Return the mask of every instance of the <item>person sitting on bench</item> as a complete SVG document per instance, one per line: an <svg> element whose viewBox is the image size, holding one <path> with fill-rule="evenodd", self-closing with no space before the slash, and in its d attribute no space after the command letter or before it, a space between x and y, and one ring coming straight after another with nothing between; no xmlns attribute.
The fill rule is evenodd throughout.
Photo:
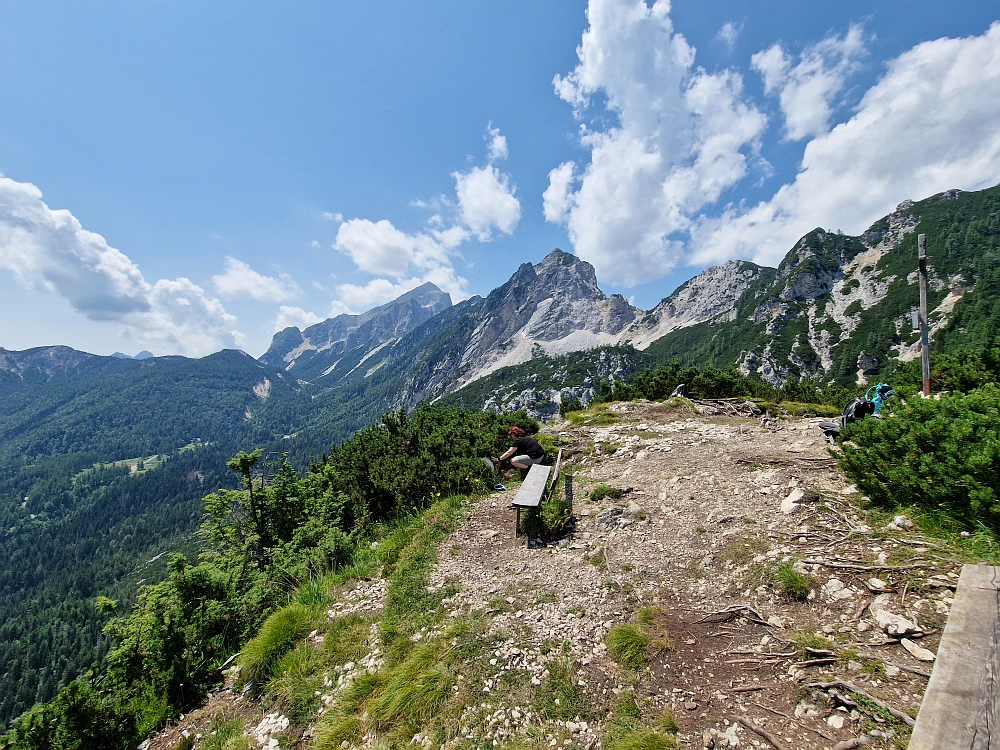
<svg viewBox="0 0 1000 750"><path fill-rule="evenodd" d="M501 461L511 458L511 466L520 469L528 469L531 465L540 463L545 455L544 449L532 438L527 436L523 429L513 425L507 433L513 440L513 445L500 457Z"/></svg>

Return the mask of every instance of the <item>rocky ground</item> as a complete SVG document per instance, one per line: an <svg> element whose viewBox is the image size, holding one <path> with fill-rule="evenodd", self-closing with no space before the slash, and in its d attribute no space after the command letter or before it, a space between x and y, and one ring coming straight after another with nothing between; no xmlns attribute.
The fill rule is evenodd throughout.
<svg viewBox="0 0 1000 750"><path fill-rule="evenodd" d="M829 748L863 735L876 747L906 747L907 718L916 716L960 569L951 553L916 534L908 520L861 510L857 495L836 468L814 418L762 419L697 413L693 408L632 402L547 429L563 444L565 473L570 475L576 528L564 538L547 543L514 536L513 490L493 494L474 505L467 521L441 545L431 586L457 584L458 592L445 601L450 616L485 613L496 646L488 670L476 672L478 705L470 705L462 736L483 745L505 746L531 727L547 746L600 747L605 715L544 724L528 705L506 705L498 688L506 673L523 672L538 686L553 659L571 657L581 691L606 712L617 694L632 690L648 713L672 709L680 746L698 748L750 747ZM610 628L631 621L644 608L656 648L644 669L629 670L610 659L605 641ZM204 707L150 743L150 750L175 747L180 732L203 733L215 702L245 700L224 689ZM353 589L338 610L377 607L385 585L373 580ZM243 711L252 730L277 728L282 718L249 701ZM777 572L781 565L807 577L801 601L790 595ZM624 494L595 501L590 497L602 484L617 487ZM277 746L277 730L256 732L256 746ZM351 665L354 670L376 667L378 654L372 652L369 665ZM413 742L429 748L429 739L418 735ZM336 675L328 692L337 693Z"/></svg>

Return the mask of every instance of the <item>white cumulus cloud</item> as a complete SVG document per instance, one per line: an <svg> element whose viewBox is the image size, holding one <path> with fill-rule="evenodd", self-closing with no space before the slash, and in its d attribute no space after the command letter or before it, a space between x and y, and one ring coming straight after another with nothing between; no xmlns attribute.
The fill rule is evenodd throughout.
<svg viewBox="0 0 1000 750"><path fill-rule="evenodd" d="M521 215L520 203L514 195L514 190L507 175L502 174L495 166L489 165L483 167L475 167L467 172L456 172L452 175L456 182L456 193L462 223L482 242L491 240L494 229L509 235L515 230Z"/></svg>
<svg viewBox="0 0 1000 750"><path fill-rule="evenodd" d="M440 195L428 201L414 200L412 206L434 210L421 231L409 232L399 229L389 220L349 219L340 225L333 247L353 261L358 269L377 277L364 284L339 284L336 288L339 298L332 303L331 314L363 309L386 302L426 282L433 283L456 299L466 298L467 279L456 274L453 260L460 246L473 237L480 242L489 242L496 232L512 234L521 217L521 207L509 175L502 172L493 163L507 158L509 150L506 138L492 125L487 128L487 164L452 173L456 186L454 199Z"/></svg>
<svg viewBox="0 0 1000 750"><path fill-rule="evenodd" d="M499 128L493 128L491 125L488 129L489 142L488 151L488 161L491 163L501 160L505 160L509 154L506 137L500 134Z"/></svg>
<svg viewBox="0 0 1000 750"><path fill-rule="evenodd" d="M225 273L211 277L216 291L225 299L250 299L258 301L272 301L281 302L295 298L299 292L298 287L290 277L284 276L277 278L260 274L243 261L227 256L225 260Z"/></svg>
<svg viewBox="0 0 1000 750"><path fill-rule="evenodd" d="M723 42L729 47L733 47L743 30L743 23L727 22L720 29L716 36L716 38Z"/></svg>
<svg viewBox="0 0 1000 750"><path fill-rule="evenodd" d="M449 263L446 243L429 233L408 234L398 229L388 220L371 221L367 219L351 219L340 225L334 246L337 250L350 257L360 269L372 274L388 275L397 278L405 276L411 268L428 269Z"/></svg>
<svg viewBox="0 0 1000 750"><path fill-rule="evenodd" d="M854 24L843 37L832 35L804 50L799 61L795 64L779 43L752 56L752 67L763 76L766 94L777 93L786 122L785 129L789 140L798 140L823 134L828 130L835 98L843 88L847 78L858 69L860 60L866 53L863 28Z"/></svg>
<svg viewBox="0 0 1000 750"><path fill-rule="evenodd" d="M336 287L341 302L346 305L348 310L366 310L392 300L424 283L421 279L415 277L395 283L383 278L373 279L364 285L343 284Z"/></svg>
<svg viewBox="0 0 1000 750"><path fill-rule="evenodd" d="M589 162L581 167L571 162L553 169L542 204L547 219L565 224L576 254L593 264L604 281L630 286L668 274L682 257L684 246L679 234L689 230L698 212L715 201L748 173L748 156L755 153L767 119L753 104L745 101L741 76L733 70L710 73L694 66L695 51L672 26L669 1L658 0L649 6L641 0L591 0L588 9L589 26L578 49L579 64L566 76L556 76L553 82L557 94L583 119L595 95L603 95L612 125L581 125L581 144L589 150Z"/></svg>
<svg viewBox="0 0 1000 750"><path fill-rule="evenodd" d="M313 313L297 307L281 305L279 309L276 321L274 327L274 332L278 332L290 327L296 327L300 329L306 328L317 323L322 322L323 318Z"/></svg>
<svg viewBox="0 0 1000 750"><path fill-rule="evenodd" d="M133 341L161 351L204 355L223 346L240 346L244 337L234 329L236 318L226 313L220 301L208 296L203 289L185 278L148 283L135 263L119 250L109 246L102 236L85 229L67 209L51 209L42 199L42 192L32 184L19 182L0 175L0 268L11 272L16 280L25 287L53 292L65 298L73 308L91 320L117 322L122 334Z"/></svg>
<svg viewBox="0 0 1000 750"><path fill-rule="evenodd" d="M703 217L692 230L693 262L701 265L739 256L774 266L801 235L818 226L859 233L905 198L919 199L950 188L980 189L1000 182L1000 57L1000 21L982 35L964 38L945 38L921 43L889 62L882 78L865 93L853 117L807 143L796 180L782 186L773 197L754 206L730 206L719 217Z"/></svg>

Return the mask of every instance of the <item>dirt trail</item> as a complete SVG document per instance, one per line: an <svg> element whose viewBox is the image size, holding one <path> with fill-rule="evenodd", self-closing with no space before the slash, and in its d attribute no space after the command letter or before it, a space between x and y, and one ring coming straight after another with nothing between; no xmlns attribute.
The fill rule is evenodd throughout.
<svg viewBox="0 0 1000 750"><path fill-rule="evenodd" d="M561 423L545 429L561 441L574 496L575 530L556 542L536 544L514 534L513 491L496 493L473 504L467 521L441 544L430 586L457 584L458 593L445 600L446 619L475 611L488 616L495 645L488 671L469 672L482 703L469 703L460 734L444 745L504 746L530 732L542 746L599 750L605 718L543 723L528 705L506 705L501 682L510 671L529 672L532 685L541 685L554 658L571 657L580 689L603 711L622 691L633 690L648 715L672 708L682 748L773 747L769 737L788 750L832 749L839 742L866 734L876 748L905 748L906 728L845 691L839 704L811 684L842 680L914 718L932 665L910 655L903 642L925 659L936 650L959 569L911 531L905 518L886 530L886 518L857 510L813 419L759 420L698 414L649 403L614 404L586 424ZM225 689L148 743L148 750L174 750L183 733L205 736L215 712L243 715L252 729L284 719L265 706ZM651 630L662 645L642 670L625 670L609 658L605 641L609 630L653 606ZM384 579L352 584L333 614L378 607L385 593ZM295 747L308 747L311 728L272 728L253 747ZM810 577L808 599L796 601L786 593L774 572L781 562ZM590 493L602 483L626 490L619 499L589 500ZM413 742L429 750L431 739L419 734Z"/></svg>
<svg viewBox="0 0 1000 750"><path fill-rule="evenodd" d="M576 531L557 543L535 550L515 536L509 493L496 495L476 506L469 521L442 545L434 583L459 582L462 590L448 604L456 610L497 608L493 631L519 633L506 648L535 651L540 644L567 642L588 690L605 694L633 688L654 707L672 706L684 746L704 747L706 730L716 730L715 747L770 745L734 721L746 717L791 748L827 748L874 725L864 712L831 706L807 684L844 679L914 717L927 680L931 666L914 658L872 620L873 583L891 593L888 608L928 633L918 644L934 652L958 568L933 560L930 547L882 538L887 532L901 539L912 535L868 527L846 501L852 490L841 477L813 419L781 420L774 430L748 419L689 416L651 404L616 404L614 425L555 428L568 444L564 449L573 478ZM673 649L661 651L637 679L608 659L603 639L611 626L626 622L639 607L660 606L657 626L669 635ZM796 602L785 594L768 571L784 559L816 579L809 601ZM587 501L588 492L602 482L631 490L617 500ZM886 557L908 557L919 554L930 566L891 570ZM821 563L853 565L860 561L878 571L827 567ZM876 734L874 747L896 745ZM820 651L804 655L800 647L804 641Z"/></svg>

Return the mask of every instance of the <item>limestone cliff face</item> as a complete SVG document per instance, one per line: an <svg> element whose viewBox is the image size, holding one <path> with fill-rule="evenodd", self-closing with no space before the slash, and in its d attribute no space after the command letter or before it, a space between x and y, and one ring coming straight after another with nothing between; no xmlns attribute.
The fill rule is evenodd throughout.
<svg viewBox="0 0 1000 750"><path fill-rule="evenodd" d="M536 265L523 263L508 282L492 292L477 311L475 323L467 339L459 366L462 371L457 384L464 384L504 366L518 364L531 358L533 349L540 346L547 354L559 354L618 343L622 331L642 313L619 295L607 296L598 288L594 267L571 254L556 249Z"/></svg>
<svg viewBox="0 0 1000 750"><path fill-rule="evenodd" d="M259 360L266 365L291 371L300 380L312 380L332 370L345 354L363 349L367 353L401 337L435 315L451 306L451 296L430 283L426 283L391 302L358 315L341 315L309 327L302 331L295 327L287 328L275 335L268 350Z"/></svg>
<svg viewBox="0 0 1000 750"><path fill-rule="evenodd" d="M739 260L732 260L722 265L709 268L683 285L662 301L648 314L639 319L624 332L622 339L631 343L640 350L646 349L651 343L675 330L706 322L732 320L736 312L736 302L752 283L760 277L762 269L755 264Z"/></svg>

